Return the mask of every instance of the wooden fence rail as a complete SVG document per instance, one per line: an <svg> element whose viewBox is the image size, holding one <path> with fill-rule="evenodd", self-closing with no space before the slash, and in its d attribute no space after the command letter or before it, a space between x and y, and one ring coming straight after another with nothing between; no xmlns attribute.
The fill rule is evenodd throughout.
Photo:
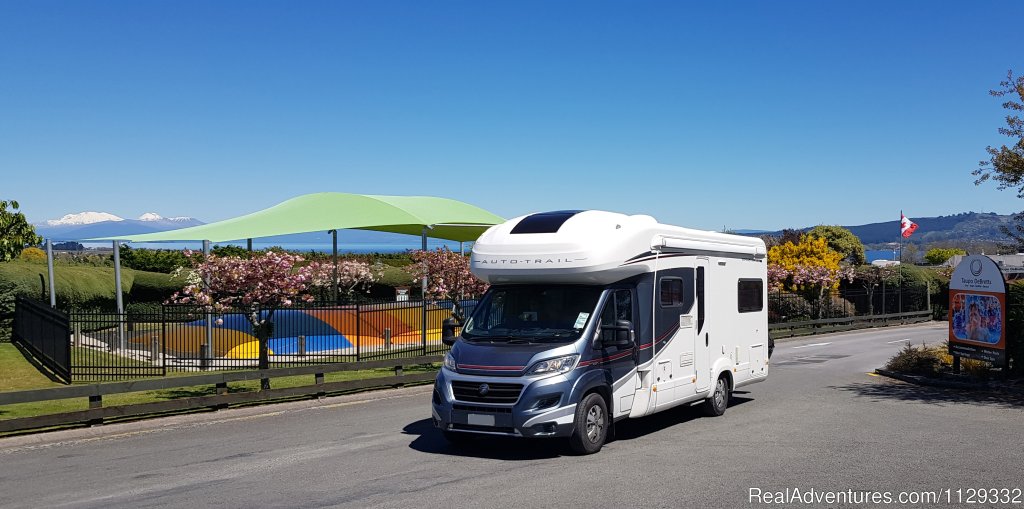
<svg viewBox="0 0 1024 509"><path fill-rule="evenodd" d="M775 339L828 332L836 332L876 326L924 322L932 320L932 310L919 311L878 315L871 315L804 321L769 324L768 328L770 336Z"/></svg>
<svg viewBox="0 0 1024 509"><path fill-rule="evenodd" d="M0 405L58 400L87 397L90 409L49 415L0 420L0 432L5 432L78 423L98 424L107 418L133 416L201 408L221 408L231 404L304 396L322 396L326 393L430 381L436 377L434 373L403 374L403 367L442 361L443 357L434 355L408 358L246 371L237 371L198 375L30 390L13 392L0 392ZM101 398L106 395L197 386L215 385L217 394L213 395L182 398L157 402L104 407ZM228 393L228 383L266 379L313 374L313 384L304 386L234 393ZM395 376L324 383L324 375L328 373L369 369L376 368L395 368Z"/></svg>

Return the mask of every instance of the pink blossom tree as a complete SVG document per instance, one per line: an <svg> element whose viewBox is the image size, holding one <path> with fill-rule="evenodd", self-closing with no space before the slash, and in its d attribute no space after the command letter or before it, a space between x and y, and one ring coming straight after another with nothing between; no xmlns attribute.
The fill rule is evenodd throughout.
<svg viewBox="0 0 1024 509"><path fill-rule="evenodd" d="M853 281L854 277L854 269L844 266L833 268L817 265L797 264L791 270L776 264L768 264L768 275L769 285L776 288L789 287L802 292L811 297L812 301L817 303L817 316L820 317L824 307L826 294L831 290L836 288L842 280Z"/></svg>
<svg viewBox="0 0 1024 509"><path fill-rule="evenodd" d="M383 268L378 264L373 265L355 260L340 260L337 267L337 281L339 293L350 298L357 291L369 291L370 285L379 279L383 273ZM313 286L330 289L333 283L334 275L334 263L311 262L309 265L312 278L310 282Z"/></svg>
<svg viewBox="0 0 1024 509"><path fill-rule="evenodd" d="M246 258L210 255L204 258L186 250L185 254L192 262L192 268L186 274L186 286L172 296L169 302L201 306L210 311L242 310L248 319L259 342L259 369L267 369L269 365L268 341L273 333L273 314L276 309L291 306L298 301L311 301L312 297L308 292L312 279L312 267L299 265L304 261L302 257L284 252L269 251ZM264 380L263 389L269 388L268 380Z"/></svg>
<svg viewBox="0 0 1024 509"><path fill-rule="evenodd" d="M451 300L454 304L453 315L459 323L463 323L463 317L460 299L469 296L477 296L486 291L489 285L472 275L469 268L469 259L465 256L445 248L440 248L433 251L426 251L418 250L411 253L414 264L410 267L415 280L420 280L425 276L428 282L424 297L426 299Z"/></svg>

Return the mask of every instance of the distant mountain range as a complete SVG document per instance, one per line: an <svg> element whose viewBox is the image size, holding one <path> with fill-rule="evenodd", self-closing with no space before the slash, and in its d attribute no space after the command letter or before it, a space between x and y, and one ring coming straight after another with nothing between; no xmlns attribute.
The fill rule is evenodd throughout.
<svg viewBox="0 0 1024 509"><path fill-rule="evenodd" d="M965 212L953 215L933 217L911 217L913 221L918 224L918 228L912 236L903 242L918 244L926 244L942 242L955 243L1006 242L1007 238L1000 230L1000 226L1014 227L1013 215L1001 215L990 213ZM900 228L898 220L850 226L844 226L857 236L864 245L875 245L896 242L900 239ZM780 235L781 231L774 232L753 232L744 234L761 235ZM801 228L805 231L813 227Z"/></svg>
<svg viewBox="0 0 1024 509"><path fill-rule="evenodd" d="M93 238L113 238L123 236L172 230L206 224L192 217L174 217L166 218L150 211L136 219L126 219L110 213L88 211L74 214L68 214L59 219L35 223L36 234L56 242L67 241L80 241ZM417 238L406 235L363 230L339 230L339 244L357 243L362 244L383 244L408 245L414 242L418 242ZM289 244L320 245L329 245L332 239L328 232L311 232L299 234L269 237L258 239L261 245Z"/></svg>
<svg viewBox="0 0 1024 509"><path fill-rule="evenodd" d="M136 219L127 219L105 212L88 211L74 214L68 214L59 219L46 221L34 225L37 233L43 237L58 241L80 240L91 238L110 237L163 231L200 225L204 223L194 218L188 217L174 217L166 218L152 212L146 213Z"/></svg>

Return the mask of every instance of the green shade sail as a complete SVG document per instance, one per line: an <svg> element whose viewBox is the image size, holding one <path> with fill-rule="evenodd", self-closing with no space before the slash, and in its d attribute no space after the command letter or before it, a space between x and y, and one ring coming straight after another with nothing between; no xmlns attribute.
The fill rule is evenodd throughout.
<svg viewBox="0 0 1024 509"><path fill-rule="evenodd" d="M258 212L209 224L169 231L90 240L124 240L132 242L191 241L206 240L220 242L339 229L363 229L421 236L424 226L431 227L426 236L455 241L474 241L490 226L503 222L502 218L478 207L455 200L437 197L365 195L329 192L299 196Z"/></svg>

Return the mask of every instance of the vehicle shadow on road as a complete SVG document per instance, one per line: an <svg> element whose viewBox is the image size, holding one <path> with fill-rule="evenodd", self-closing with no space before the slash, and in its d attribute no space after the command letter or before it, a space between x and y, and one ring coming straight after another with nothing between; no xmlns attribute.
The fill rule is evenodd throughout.
<svg viewBox="0 0 1024 509"><path fill-rule="evenodd" d="M671 427L704 417L701 406L681 406L646 417L621 421L616 424L615 441L627 441L645 437ZM733 408L753 400L751 398L739 396L734 393L729 402L728 407Z"/></svg>
<svg viewBox="0 0 1024 509"><path fill-rule="evenodd" d="M423 419L409 424L403 428L403 433L417 436L410 445L412 449L426 453L511 461L555 458L569 453L567 445L561 440L552 440L536 439L528 440L505 437L487 437L457 445L449 443L433 425L431 419Z"/></svg>
<svg viewBox="0 0 1024 509"><path fill-rule="evenodd" d="M863 382L840 386L830 386L832 388L853 393L858 396L867 397L877 401L888 400L908 401L939 404L977 404L997 406L1007 408L1017 408L1024 407L1024 394L1007 392L981 391L962 390L927 386L885 380L877 382Z"/></svg>
<svg viewBox="0 0 1024 509"><path fill-rule="evenodd" d="M486 437L457 445L449 443L433 425L431 419L424 419L407 424L403 429L404 434L417 436L408 446L417 451L425 453L511 461L546 459L575 454L569 449L567 439L519 439L507 437ZM614 441L627 441L645 437L701 417L702 413L699 407L679 407L644 418L620 421L616 426ZM734 394L729 403L730 408L753 400Z"/></svg>

